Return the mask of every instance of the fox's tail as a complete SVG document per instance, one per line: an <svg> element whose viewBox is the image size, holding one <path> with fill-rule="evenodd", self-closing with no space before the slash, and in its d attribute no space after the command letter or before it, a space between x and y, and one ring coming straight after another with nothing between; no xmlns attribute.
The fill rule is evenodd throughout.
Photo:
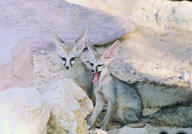
<svg viewBox="0 0 192 134"><path fill-rule="evenodd" d="M140 82L136 84L136 89L137 87L138 91L142 98L145 109L146 107L153 108L158 108L181 102L186 102L191 101L192 103L192 87L184 82L182 86L177 85L161 84L157 82L153 81L149 81L145 80L147 81Z"/></svg>
<svg viewBox="0 0 192 134"><path fill-rule="evenodd" d="M186 102L184 103L180 103L174 104L167 106L161 108L161 109L154 113L150 115L143 116L143 118L138 122L144 123L148 123L154 126L169 126L186 127L191 127L192 125L192 106L190 102Z"/></svg>

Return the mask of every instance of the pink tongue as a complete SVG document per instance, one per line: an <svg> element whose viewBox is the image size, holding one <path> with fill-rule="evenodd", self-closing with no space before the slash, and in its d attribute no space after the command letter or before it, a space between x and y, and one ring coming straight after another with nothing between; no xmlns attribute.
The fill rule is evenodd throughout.
<svg viewBox="0 0 192 134"><path fill-rule="evenodd" d="M94 75L93 83L96 83L99 77L99 73L97 71Z"/></svg>

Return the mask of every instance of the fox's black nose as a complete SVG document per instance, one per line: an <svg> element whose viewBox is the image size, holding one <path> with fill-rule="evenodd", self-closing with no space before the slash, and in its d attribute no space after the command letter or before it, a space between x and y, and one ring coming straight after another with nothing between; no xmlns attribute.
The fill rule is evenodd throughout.
<svg viewBox="0 0 192 134"><path fill-rule="evenodd" d="M69 68L69 66L66 66L67 71Z"/></svg>
<svg viewBox="0 0 192 134"><path fill-rule="evenodd" d="M94 73L94 70L91 71Z"/></svg>

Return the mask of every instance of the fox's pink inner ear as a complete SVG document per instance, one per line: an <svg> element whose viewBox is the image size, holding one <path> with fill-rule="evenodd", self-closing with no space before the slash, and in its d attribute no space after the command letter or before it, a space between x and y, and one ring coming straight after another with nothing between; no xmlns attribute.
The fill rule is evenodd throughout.
<svg viewBox="0 0 192 134"><path fill-rule="evenodd" d="M116 41L115 41L111 47L107 50L106 51L104 54L104 58L111 58L115 57L118 51L119 45L120 45L120 41L118 40Z"/></svg>

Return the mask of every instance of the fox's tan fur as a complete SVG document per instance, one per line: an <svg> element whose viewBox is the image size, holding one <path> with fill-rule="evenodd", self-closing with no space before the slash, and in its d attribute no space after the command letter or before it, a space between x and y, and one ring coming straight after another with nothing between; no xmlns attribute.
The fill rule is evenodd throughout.
<svg viewBox="0 0 192 134"><path fill-rule="evenodd" d="M103 120L101 128L105 129L111 117L113 112L115 113L114 117L119 121L125 124L126 123L130 124L134 123L148 123L155 126L167 126L188 127L192 127L192 107L191 103L192 99L191 87L187 86L181 87L182 86L173 85L159 84L155 82L144 81L133 84L129 84L120 80L111 74L109 66L112 60L105 59L102 55L100 58L94 56L94 52L90 46L89 51L93 54L90 54L90 59L88 63L93 63L92 67L88 64L86 65L93 73L100 72L100 76L98 80L94 85L94 92L96 96L96 105L93 113L88 122L91 128L94 123L98 115L101 111L106 101L108 106L104 120ZM162 109L150 115L145 116L141 115L143 110L142 101L145 107L153 107L157 108L158 107ZM104 64L103 68L100 69L96 68L100 64ZM133 126L138 126L135 124L133 124Z"/></svg>
<svg viewBox="0 0 192 134"><path fill-rule="evenodd" d="M65 77L71 79L83 89L85 90L89 97L92 97L92 91L93 85L91 79L92 81L91 75L88 69L86 68L81 59L81 54L83 51L86 45L85 44L86 31L72 44L67 44L59 37L56 34L52 33L53 39L57 47L56 49L57 49L58 56L60 57L64 67L65 73ZM72 57L73 59L75 56L75 60L71 61Z"/></svg>
<svg viewBox="0 0 192 134"><path fill-rule="evenodd" d="M111 51L106 51L104 55L101 58L97 59L94 57L94 64L92 72L96 73L100 73L99 79L98 80L94 85L94 93L96 97L96 104L93 112L89 120L88 119L88 124L91 128L93 126L98 116L103 109L105 104L107 103L107 110L104 118L102 122L101 129L106 129L109 122L115 113L116 120L120 121L120 122L125 124L128 123L139 121L142 115L142 103L140 97L135 88L135 87L129 84L119 80L111 75L109 68L111 62L116 52L115 52L119 44L119 40L118 42L117 40L109 50ZM100 64L103 64L103 67L100 66ZM90 55L94 56L94 54L93 53Z"/></svg>
<svg viewBox="0 0 192 134"><path fill-rule="evenodd" d="M188 102L192 101L192 88L188 85L186 84L182 86L174 85L162 84L157 82L151 81L146 81L148 80L141 82L139 82L135 84L137 88L139 93L141 96L143 101L144 107L155 108L159 108L165 106L174 104L182 102Z"/></svg>

